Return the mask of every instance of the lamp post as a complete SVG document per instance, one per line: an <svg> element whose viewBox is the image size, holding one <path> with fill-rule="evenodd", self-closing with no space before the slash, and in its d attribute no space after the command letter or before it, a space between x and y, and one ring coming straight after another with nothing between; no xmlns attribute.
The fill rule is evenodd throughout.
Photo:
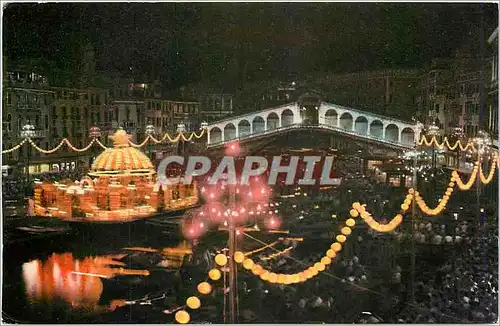
<svg viewBox="0 0 500 326"><path fill-rule="evenodd" d="M145 127L145 131L148 138L152 136L153 135L155 131L155 127L153 125L149 124ZM152 144L151 140L148 140L148 154L151 160L152 160Z"/></svg>
<svg viewBox="0 0 500 326"><path fill-rule="evenodd" d="M89 129L89 136L92 140L96 140L101 136L101 132L99 127L95 126L94 126ZM96 151L96 147L94 145L91 154L92 152L92 154L90 166L91 167L93 162Z"/></svg>
<svg viewBox="0 0 500 326"><path fill-rule="evenodd" d="M30 178L29 166L30 162L30 158L31 140L35 135L35 128L28 120L27 124L23 125L21 132L21 137L27 139L27 143L26 141L27 146L26 173L26 177L25 196L27 197L29 196Z"/></svg>

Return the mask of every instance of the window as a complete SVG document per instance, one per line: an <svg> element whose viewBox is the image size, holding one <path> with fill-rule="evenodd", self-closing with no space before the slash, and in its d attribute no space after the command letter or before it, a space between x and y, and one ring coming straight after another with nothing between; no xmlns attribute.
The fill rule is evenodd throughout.
<svg viewBox="0 0 500 326"><path fill-rule="evenodd" d="M438 113L439 113L439 112L440 105L439 104L435 104L435 112Z"/></svg>
<svg viewBox="0 0 500 326"><path fill-rule="evenodd" d="M13 115L9 114L7 115L7 119L6 119L8 124L7 125L7 130L10 132L12 129L12 116Z"/></svg>
<svg viewBox="0 0 500 326"><path fill-rule="evenodd" d="M40 117L37 115L35 118L35 128L38 128L40 124Z"/></svg>
<svg viewBox="0 0 500 326"><path fill-rule="evenodd" d="M11 93L9 92L6 93L7 104L11 104L12 100L11 97Z"/></svg>
<svg viewBox="0 0 500 326"><path fill-rule="evenodd" d="M45 115L44 118L45 125L45 129L49 129L49 119L48 115Z"/></svg>

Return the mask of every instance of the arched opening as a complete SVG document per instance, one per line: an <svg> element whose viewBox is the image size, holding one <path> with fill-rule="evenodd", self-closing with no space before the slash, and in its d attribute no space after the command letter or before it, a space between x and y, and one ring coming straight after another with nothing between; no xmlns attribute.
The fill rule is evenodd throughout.
<svg viewBox="0 0 500 326"><path fill-rule="evenodd" d="M359 116L355 121L355 129L356 133L363 135L366 135L368 131L368 120L363 116Z"/></svg>
<svg viewBox="0 0 500 326"><path fill-rule="evenodd" d="M351 114L347 112L346 112L341 115L339 123L341 129L342 128L350 131L352 130L353 122L353 118Z"/></svg>
<svg viewBox="0 0 500 326"><path fill-rule="evenodd" d="M251 132L251 128L250 123L246 120L241 120L238 124L238 137L243 137L250 134Z"/></svg>
<svg viewBox="0 0 500 326"><path fill-rule="evenodd" d="M283 111L281 115L282 126L284 127L285 126L292 125L294 121L294 116L293 112L289 109L287 109Z"/></svg>
<svg viewBox="0 0 500 326"><path fill-rule="evenodd" d="M399 129L396 125L392 124L390 124L386 127L385 132L385 140L396 142L399 140Z"/></svg>
<svg viewBox="0 0 500 326"><path fill-rule="evenodd" d="M370 136L371 136L382 139L383 137L383 123L379 120L374 120L370 125Z"/></svg>
<svg viewBox="0 0 500 326"><path fill-rule="evenodd" d="M279 128L279 116L275 113L273 112L269 114L267 118L267 130L271 130Z"/></svg>
<svg viewBox="0 0 500 326"><path fill-rule="evenodd" d="M414 143L415 137L415 133L413 129L409 127L405 127L401 132L401 143L405 144L406 145L411 145Z"/></svg>
<svg viewBox="0 0 500 326"><path fill-rule="evenodd" d="M265 122L263 118L259 116L258 116L254 118L252 122L252 131L253 133L257 133L265 131Z"/></svg>
<svg viewBox="0 0 500 326"><path fill-rule="evenodd" d="M325 124L331 126L337 126L338 115L337 112L333 109L329 109L325 114Z"/></svg>
<svg viewBox="0 0 500 326"><path fill-rule="evenodd" d="M224 127L224 139L225 141L229 141L234 139L237 137L236 132L236 127L231 122Z"/></svg>
<svg viewBox="0 0 500 326"><path fill-rule="evenodd" d="M215 127L209 130L210 137L210 143L216 143L222 141L222 133L220 128L216 127Z"/></svg>

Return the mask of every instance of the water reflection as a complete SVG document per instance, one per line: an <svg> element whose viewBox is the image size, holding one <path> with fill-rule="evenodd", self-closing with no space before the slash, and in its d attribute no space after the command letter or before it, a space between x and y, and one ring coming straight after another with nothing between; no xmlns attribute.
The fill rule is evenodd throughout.
<svg viewBox="0 0 500 326"><path fill-rule="evenodd" d="M163 268L167 271L173 269L178 269L182 266L183 258L192 252L190 246L183 242L178 247L158 249L144 248L125 248L123 253L112 255L89 257L78 259L74 257L72 253L55 253L45 260L33 260L22 264L22 276L24 281L26 297L30 304L49 304L56 301L62 301L68 304L75 310L83 310L89 312L113 311L118 307L128 304L125 299L114 300L103 307L100 302L104 287L102 280L124 275L149 276L151 272L147 269L129 269L123 261L147 260L146 268ZM151 255L155 255L158 262L150 266ZM123 259L127 256L127 260Z"/></svg>

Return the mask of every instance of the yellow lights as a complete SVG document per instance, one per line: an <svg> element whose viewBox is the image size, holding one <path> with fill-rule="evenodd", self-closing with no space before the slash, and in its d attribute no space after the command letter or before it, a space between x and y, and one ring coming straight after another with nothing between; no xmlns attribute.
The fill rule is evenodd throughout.
<svg viewBox="0 0 500 326"><path fill-rule="evenodd" d="M227 264L228 260L225 254L219 254L215 256L215 261L217 265L221 266L225 266Z"/></svg>
<svg viewBox="0 0 500 326"><path fill-rule="evenodd" d="M189 323L190 319L190 317L189 313L184 310L178 310L175 315L175 319L178 323L182 324L186 324Z"/></svg>
<svg viewBox="0 0 500 326"><path fill-rule="evenodd" d="M457 186L462 190L469 190L474 184L474 182L477 176L478 170L479 169L478 166L474 166L474 167L469 180L467 183L463 183L457 171L453 171L452 174L452 175L456 181Z"/></svg>
<svg viewBox="0 0 500 326"><path fill-rule="evenodd" d="M221 277L221 272L217 269L212 269L211 271L210 269L208 276L209 274L210 279L214 280L215 281L219 280Z"/></svg>
<svg viewBox="0 0 500 326"><path fill-rule="evenodd" d="M27 138L23 139L20 143L9 149L2 151L2 155L3 154L9 153L19 149L27 140L32 147L33 147L38 151L46 154L50 154L58 151L65 143L72 151L79 152L83 152L88 150L96 143L104 149L108 149L98 138L94 137L89 144L82 148L78 148L73 145L67 138L63 138L55 148L49 150L45 150L36 145L37 144L30 139L32 138ZM182 133L178 134L173 138L167 133L159 140L150 135L140 144L136 144L128 140L127 140L130 145L137 148L143 147L145 145L150 141L157 143L161 143L167 140L172 143L176 143L181 139L188 142L194 138L199 139L203 137L206 132L206 128L203 128L199 134L193 132L187 137Z"/></svg>
<svg viewBox="0 0 500 326"><path fill-rule="evenodd" d="M212 287L211 286L208 282L201 282L197 287L198 292L204 295L208 295L212 291Z"/></svg>
<svg viewBox="0 0 500 326"><path fill-rule="evenodd" d="M332 249L328 249L326 253L326 256L332 259L336 257L336 251L335 251Z"/></svg>
<svg viewBox="0 0 500 326"><path fill-rule="evenodd" d="M403 203L402 205L401 203L401 208L403 212L407 211L409 209L409 205L405 203Z"/></svg>
<svg viewBox="0 0 500 326"><path fill-rule="evenodd" d="M352 232L350 227L344 227L341 229L341 233L344 235L346 235L346 236L351 234Z"/></svg>
<svg viewBox="0 0 500 326"><path fill-rule="evenodd" d="M342 235L337 235L336 237L336 241L340 243L344 243L346 240L346 236L341 234Z"/></svg>
<svg viewBox="0 0 500 326"><path fill-rule="evenodd" d="M324 271L326 267L325 266L324 264L320 263L315 263L313 267L319 272Z"/></svg>
<svg viewBox="0 0 500 326"><path fill-rule="evenodd" d="M186 301L186 305L191 309L195 310L199 308L200 308L201 304L200 299L194 296L190 296Z"/></svg>
<svg viewBox="0 0 500 326"><path fill-rule="evenodd" d="M347 226L352 228L353 227L354 227L356 223L354 219L351 218L347 220L346 223Z"/></svg>
<svg viewBox="0 0 500 326"><path fill-rule="evenodd" d="M402 216L401 214L397 214L390 222L386 224L382 224L377 222L373 218L367 211L363 211L360 215L363 220L373 229L379 232L390 232L392 231L400 225L402 221ZM408 211L409 206L403 203L401 207L404 213L407 209ZM410 189L412 192L413 193L413 189ZM408 200L408 196L407 199L405 200ZM362 207L364 206L359 206Z"/></svg>
<svg viewBox="0 0 500 326"><path fill-rule="evenodd" d="M243 261L243 267L248 270L252 269L252 268L254 265L254 263L252 259L248 258Z"/></svg>
<svg viewBox="0 0 500 326"><path fill-rule="evenodd" d="M350 212L350 216L354 217L358 217L359 215L359 214L358 210L354 209L351 209Z"/></svg>
<svg viewBox="0 0 500 326"><path fill-rule="evenodd" d="M336 252L337 252L341 251L342 247L342 245L340 243L336 242L331 245L331 249Z"/></svg>
<svg viewBox="0 0 500 326"><path fill-rule="evenodd" d="M323 257L320 262L322 263L320 264L326 265L324 266L330 265L332 261L331 258L326 256L327 257Z"/></svg>
<svg viewBox="0 0 500 326"><path fill-rule="evenodd" d="M490 183L493 178L495 170L497 166L498 158L498 154L496 151L494 154L493 160L492 160L489 173L487 177L484 176L482 168L482 165L479 165L479 177L481 181L483 184L487 184Z"/></svg>
<svg viewBox="0 0 500 326"><path fill-rule="evenodd" d="M242 263L243 262L245 258L245 254L242 252L238 251L234 253L234 258L235 262L240 263Z"/></svg>
<svg viewBox="0 0 500 326"><path fill-rule="evenodd" d="M473 143L471 142L467 143L464 147L464 144L463 146L460 140L457 140L453 146L451 146L447 138L448 137L444 137L443 141L440 145L437 140L436 136L433 136L430 141L428 141L426 136L424 134L418 142L418 145L424 145L428 147L433 146L434 143L438 148L443 148L446 146L450 150L454 150L459 146L462 151L465 151L470 148L473 152L474 151L476 150Z"/></svg>

